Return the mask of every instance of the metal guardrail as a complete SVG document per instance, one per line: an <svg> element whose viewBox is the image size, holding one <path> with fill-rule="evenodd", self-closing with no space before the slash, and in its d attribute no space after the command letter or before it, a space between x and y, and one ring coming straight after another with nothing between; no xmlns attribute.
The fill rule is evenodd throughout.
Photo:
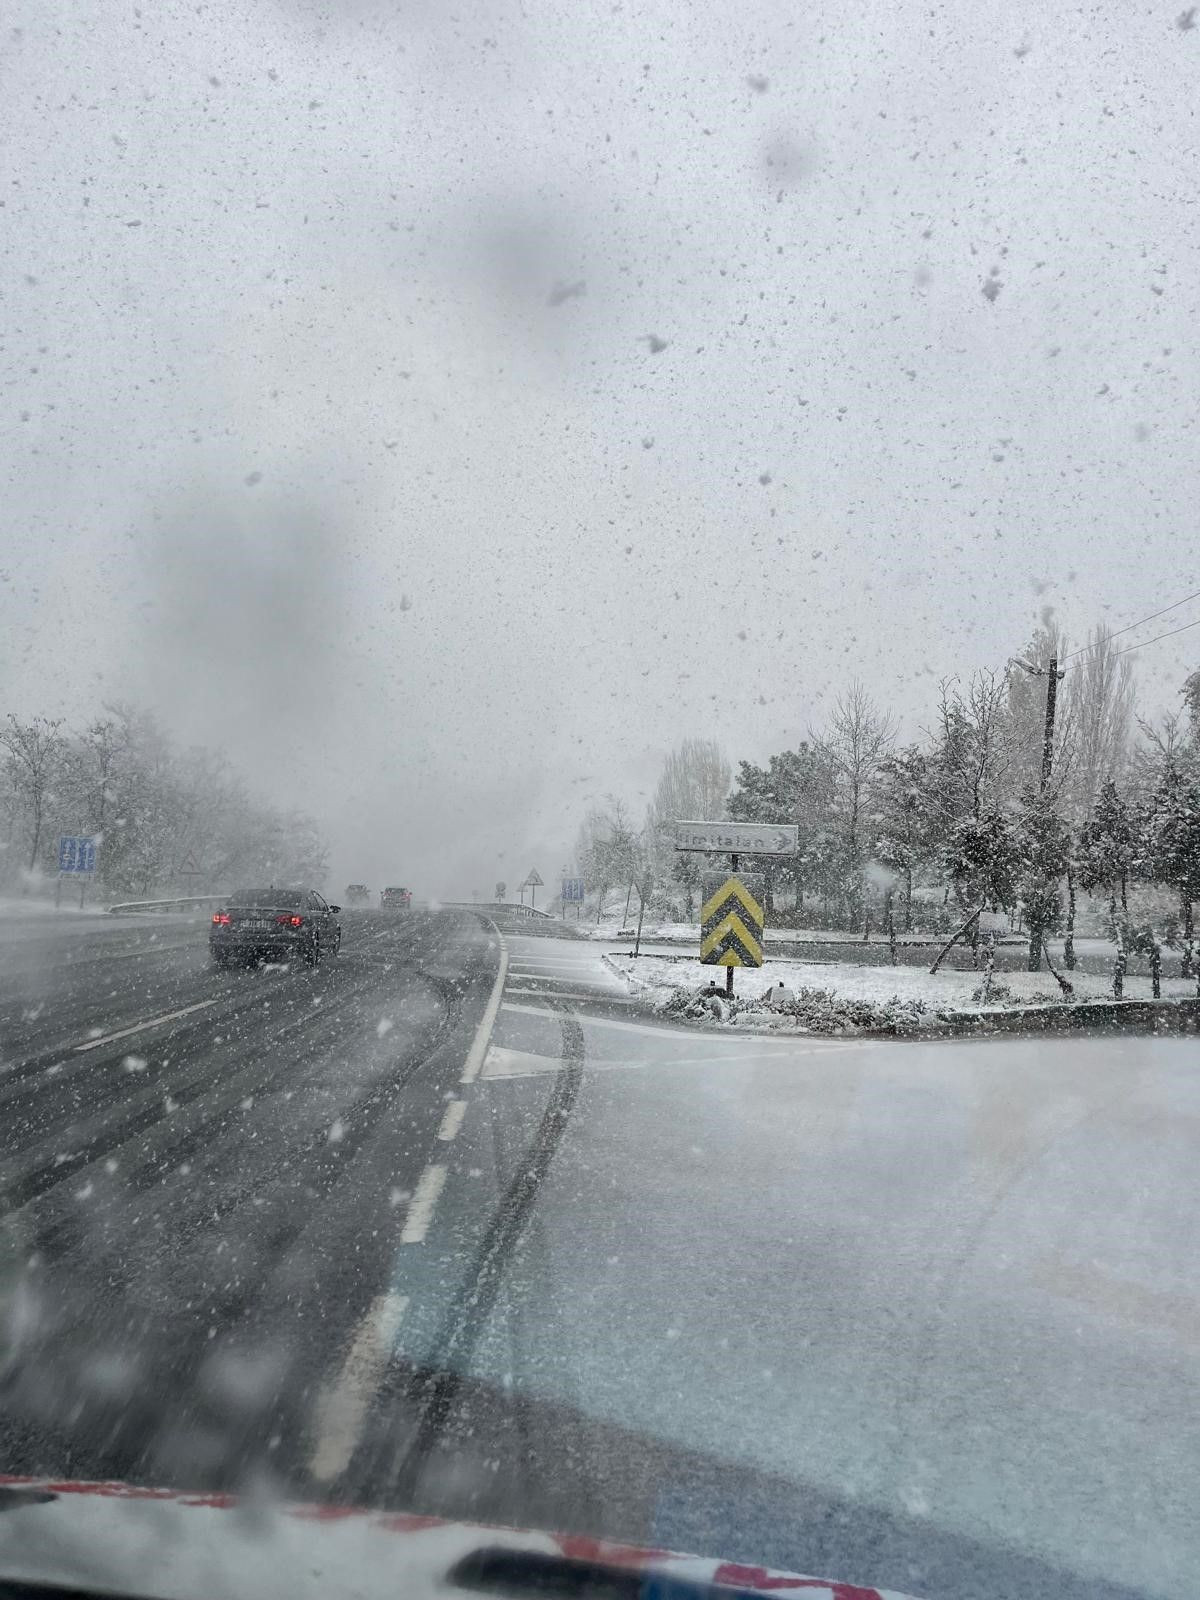
<svg viewBox="0 0 1200 1600"><path fill-rule="evenodd" d="M197 909L207 905L220 904L228 897L224 894L210 894L178 897L167 899L130 902L111 905L108 909L110 915L123 915L165 913L178 910Z"/></svg>

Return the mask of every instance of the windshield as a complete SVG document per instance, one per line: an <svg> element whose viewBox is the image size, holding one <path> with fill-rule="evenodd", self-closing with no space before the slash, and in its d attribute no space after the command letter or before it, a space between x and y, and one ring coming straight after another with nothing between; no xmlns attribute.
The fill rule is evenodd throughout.
<svg viewBox="0 0 1200 1600"><path fill-rule="evenodd" d="M1175 1600L1200 1593L1200 941L1200 203L1200 5L781 0L15 0L1 23L0 344L0 1585L227 1600L256 1593L585 1595L666 1578L746 1592L810 1579L923 1600Z"/></svg>

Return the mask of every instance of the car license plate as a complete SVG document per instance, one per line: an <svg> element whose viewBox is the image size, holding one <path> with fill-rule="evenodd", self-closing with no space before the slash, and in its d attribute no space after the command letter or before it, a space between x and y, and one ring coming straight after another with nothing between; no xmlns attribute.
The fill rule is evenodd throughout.
<svg viewBox="0 0 1200 1600"><path fill-rule="evenodd" d="M270 925L268 921L264 919L248 919L240 923L241 928L253 931L265 931Z"/></svg>

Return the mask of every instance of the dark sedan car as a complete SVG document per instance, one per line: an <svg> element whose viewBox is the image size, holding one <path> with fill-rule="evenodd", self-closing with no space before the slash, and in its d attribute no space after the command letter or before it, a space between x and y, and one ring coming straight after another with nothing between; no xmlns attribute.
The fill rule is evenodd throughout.
<svg viewBox="0 0 1200 1600"><path fill-rule="evenodd" d="M235 891L222 909L213 914L210 932L210 950L216 966L226 967L240 960L264 958L283 963L299 959L315 966L324 955L336 955L341 941L340 906L328 904L316 890L297 888L280 889L273 887Z"/></svg>

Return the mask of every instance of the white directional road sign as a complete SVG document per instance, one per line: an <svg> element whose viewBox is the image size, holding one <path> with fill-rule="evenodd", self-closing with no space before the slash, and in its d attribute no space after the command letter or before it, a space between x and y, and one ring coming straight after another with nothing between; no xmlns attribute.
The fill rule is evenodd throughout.
<svg viewBox="0 0 1200 1600"><path fill-rule="evenodd" d="M790 856L798 853L798 826L786 824L763 824L728 822L678 821L675 825L675 849L685 851L717 852L769 856Z"/></svg>

